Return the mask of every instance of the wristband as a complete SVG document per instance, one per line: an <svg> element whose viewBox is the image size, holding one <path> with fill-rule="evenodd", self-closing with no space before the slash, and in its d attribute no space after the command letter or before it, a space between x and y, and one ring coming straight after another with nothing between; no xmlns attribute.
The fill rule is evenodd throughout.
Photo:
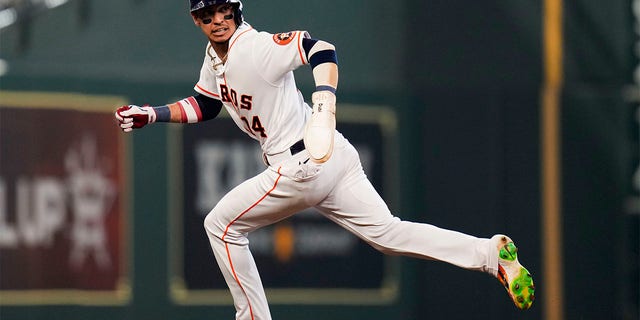
<svg viewBox="0 0 640 320"><path fill-rule="evenodd" d="M335 95L337 90L336 89L336 88L326 85L319 85L321 86L316 86L316 91L329 91L333 93Z"/></svg>
<svg viewBox="0 0 640 320"><path fill-rule="evenodd" d="M168 106L164 105L165 106L161 106L155 107L153 108L156 114L156 121L159 122L170 122L171 118L171 114L170 110Z"/></svg>

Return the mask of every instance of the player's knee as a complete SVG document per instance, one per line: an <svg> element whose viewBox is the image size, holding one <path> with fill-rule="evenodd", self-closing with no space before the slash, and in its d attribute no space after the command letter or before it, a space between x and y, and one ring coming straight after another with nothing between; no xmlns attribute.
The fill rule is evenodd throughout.
<svg viewBox="0 0 640 320"><path fill-rule="evenodd" d="M394 217L386 224L381 224L376 226L370 227L364 235L366 240L373 248L382 253L388 255L396 255L401 254L398 250L399 245L397 242L397 237L392 235L396 234L395 227L400 223L399 219Z"/></svg>
<svg viewBox="0 0 640 320"><path fill-rule="evenodd" d="M221 242L242 246L248 245L249 243L246 233L236 230L232 224L220 218L222 216L213 209L204 219L204 227L209 238L212 241L216 239L223 241Z"/></svg>
<svg viewBox="0 0 640 320"><path fill-rule="evenodd" d="M222 226L222 224L220 220L213 210L212 211L208 213L204 220L204 227L207 233L210 234L214 235L217 237L221 237L224 231L224 226Z"/></svg>

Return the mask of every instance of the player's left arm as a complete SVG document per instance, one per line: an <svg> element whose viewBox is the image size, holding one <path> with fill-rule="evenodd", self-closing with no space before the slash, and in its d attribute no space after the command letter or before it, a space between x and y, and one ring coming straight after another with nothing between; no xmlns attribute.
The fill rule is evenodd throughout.
<svg viewBox="0 0 640 320"><path fill-rule="evenodd" d="M338 65L335 47L330 43L320 40L306 38L302 40L302 45L312 70L314 79L316 86L316 90L312 95L313 109L311 119L307 122L304 138L305 146L311 156L312 160L319 163L325 162L332 156L334 136L336 125L336 120L335 116L336 110L336 93L338 82Z"/></svg>
<svg viewBox="0 0 640 320"><path fill-rule="evenodd" d="M316 91L327 90L335 94L338 83L338 64L336 51L334 46L326 41L307 38L303 38L302 41L302 46L305 52L308 61L312 69L315 82L317 88Z"/></svg>
<svg viewBox="0 0 640 320"><path fill-rule="evenodd" d="M115 113L115 117L119 125L124 132L129 132L135 129L141 128L148 124L156 122L191 123L201 122L215 118L219 113L222 107L222 102L216 99L211 98L201 94L197 94L171 104L153 107L149 106L140 107L135 105L126 105L117 109Z"/></svg>

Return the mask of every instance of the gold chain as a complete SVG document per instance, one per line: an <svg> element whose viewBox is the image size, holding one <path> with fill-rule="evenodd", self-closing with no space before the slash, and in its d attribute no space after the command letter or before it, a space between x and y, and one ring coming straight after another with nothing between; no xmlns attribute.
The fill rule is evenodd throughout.
<svg viewBox="0 0 640 320"><path fill-rule="evenodd" d="M223 65L226 60L229 51L222 57L220 62L217 63L215 62L217 58L216 56L215 58L211 52L212 46L213 45L209 44L207 49L207 53L210 58L212 61L212 68L217 71L219 66Z"/></svg>

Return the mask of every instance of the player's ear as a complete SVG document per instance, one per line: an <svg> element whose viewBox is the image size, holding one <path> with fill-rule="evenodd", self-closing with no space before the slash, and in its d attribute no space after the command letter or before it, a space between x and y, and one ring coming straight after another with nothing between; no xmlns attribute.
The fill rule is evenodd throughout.
<svg viewBox="0 0 640 320"><path fill-rule="evenodd" d="M195 25L199 25L199 22L195 15L196 14L191 13L191 16Z"/></svg>

